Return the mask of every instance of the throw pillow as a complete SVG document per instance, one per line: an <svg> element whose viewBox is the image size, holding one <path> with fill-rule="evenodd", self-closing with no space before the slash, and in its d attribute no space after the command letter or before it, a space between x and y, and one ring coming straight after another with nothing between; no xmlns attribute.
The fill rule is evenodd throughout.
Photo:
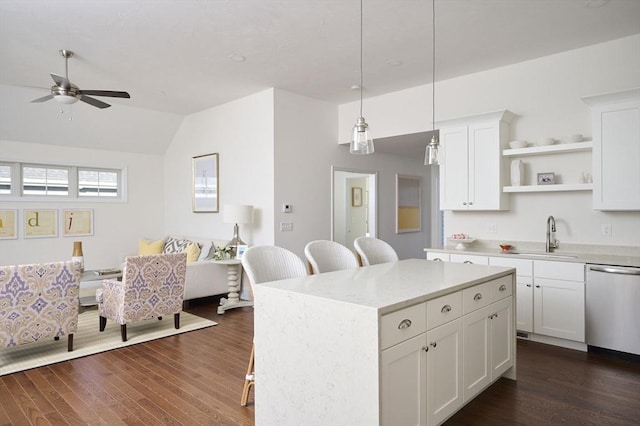
<svg viewBox="0 0 640 426"><path fill-rule="evenodd" d="M211 250L213 245L213 241L208 241L202 244L200 254L197 260L197 261L201 261L206 260Z"/></svg>
<svg viewBox="0 0 640 426"><path fill-rule="evenodd" d="M160 254L163 252L164 244L165 244L164 240L159 240L154 242L150 242L145 240L139 240L139 248L138 255L145 255Z"/></svg>
<svg viewBox="0 0 640 426"><path fill-rule="evenodd" d="M186 248L185 251L187 255L187 263L195 262L197 261L201 251L197 243L189 243Z"/></svg>
<svg viewBox="0 0 640 426"><path fill-rule="evenodd" d="M168 254L169 253L182 253L191 242L185 239L182 240L171 237L166 239L162 253Z"/></svg>

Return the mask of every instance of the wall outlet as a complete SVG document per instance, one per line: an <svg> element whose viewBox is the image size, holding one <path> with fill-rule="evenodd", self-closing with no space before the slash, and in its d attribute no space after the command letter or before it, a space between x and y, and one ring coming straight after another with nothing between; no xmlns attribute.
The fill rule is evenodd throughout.
<svg viewBox="0 0 640 426"><path fill-rule="evenodd" d="M488 227L488 232L492 234L496 234L497 232L497 225L494 223L490 223Z"/></svg>
<svg viewBox="0 0 640 426"><path fill-rule="evenodd" d="M282 211L285 213L290 213L292 210L292 206L289 204L283 204L282 207Z"/></svg>
<svg viewBox="0 0 640 426"><path fill-rule="evenodd" d="M280 231L292 231L293 229L293 223L291 222L281 222L280 225Z"/></svg>
<svg viewBox="0 0 640 426"><path fill-rule="evenodd" d="M612 233L612 225L610 224L602 224L601 228L601 232L602 236L609 237L611 237Z"/></svg>

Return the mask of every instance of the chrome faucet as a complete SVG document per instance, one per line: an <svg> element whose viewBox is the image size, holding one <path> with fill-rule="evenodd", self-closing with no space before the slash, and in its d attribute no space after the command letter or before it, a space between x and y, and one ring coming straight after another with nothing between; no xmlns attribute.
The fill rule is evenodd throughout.
<svg viewBox="0 0 640 426"><path fill-rule="evenodd" d="M550 253L554 249L558 248L559 244L559 240L555 239L555 235L556 229L555 220L553 216L549 216L547 220L546 233L545 252Z"/></svg>

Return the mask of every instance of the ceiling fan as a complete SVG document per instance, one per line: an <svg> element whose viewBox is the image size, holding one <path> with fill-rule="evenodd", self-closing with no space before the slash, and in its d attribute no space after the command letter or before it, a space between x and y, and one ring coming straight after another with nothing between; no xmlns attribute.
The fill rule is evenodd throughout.
<svg viewBox="0 0 640 426"><path fill-rule="evenodd" d="M65 60L65 75L64 77L54 73L50 74L55 83L51 88L51 94L31 101L35 103L44 102L53 99L64 104L73 104L79 100L101 109L110 107L111 105L97 99L93 98L87 95L123 98L130 98L129 93L122 91L88 90L82 90L77 86L71 83L68 77L68 61L75 53L69 50L60 50L59 53Z"/></svg>

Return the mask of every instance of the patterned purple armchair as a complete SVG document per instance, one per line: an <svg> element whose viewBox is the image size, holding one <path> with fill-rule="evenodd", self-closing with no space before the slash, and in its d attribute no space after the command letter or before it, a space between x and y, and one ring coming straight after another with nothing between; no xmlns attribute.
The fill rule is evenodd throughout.
<svg viewBox="0 0 640 426"><path fill-rule="evenodd" d="M113 320L121 325L122 340L127 342L127 335L126 324L156 317L161 320L162 316L173 314L175 328L178 329L180 324L180 314L183 303L186 266L186 253L181 253L164 254L126 257L122 281L112 280L104 280L102 289L96 291L100 321L99 328L101 332L105 330L107 319Z"/></svg>
<svg viewBox="0 0 640 426"><path fill-rule="evenodd" d="M81 273L78 265L68 261L37 264L0 266L0 348L20 345L44 340L50 338L57 340L64 335L68 336L68 351L73 351L73 335L77 328L79 308L79 286Z"/></svg>

